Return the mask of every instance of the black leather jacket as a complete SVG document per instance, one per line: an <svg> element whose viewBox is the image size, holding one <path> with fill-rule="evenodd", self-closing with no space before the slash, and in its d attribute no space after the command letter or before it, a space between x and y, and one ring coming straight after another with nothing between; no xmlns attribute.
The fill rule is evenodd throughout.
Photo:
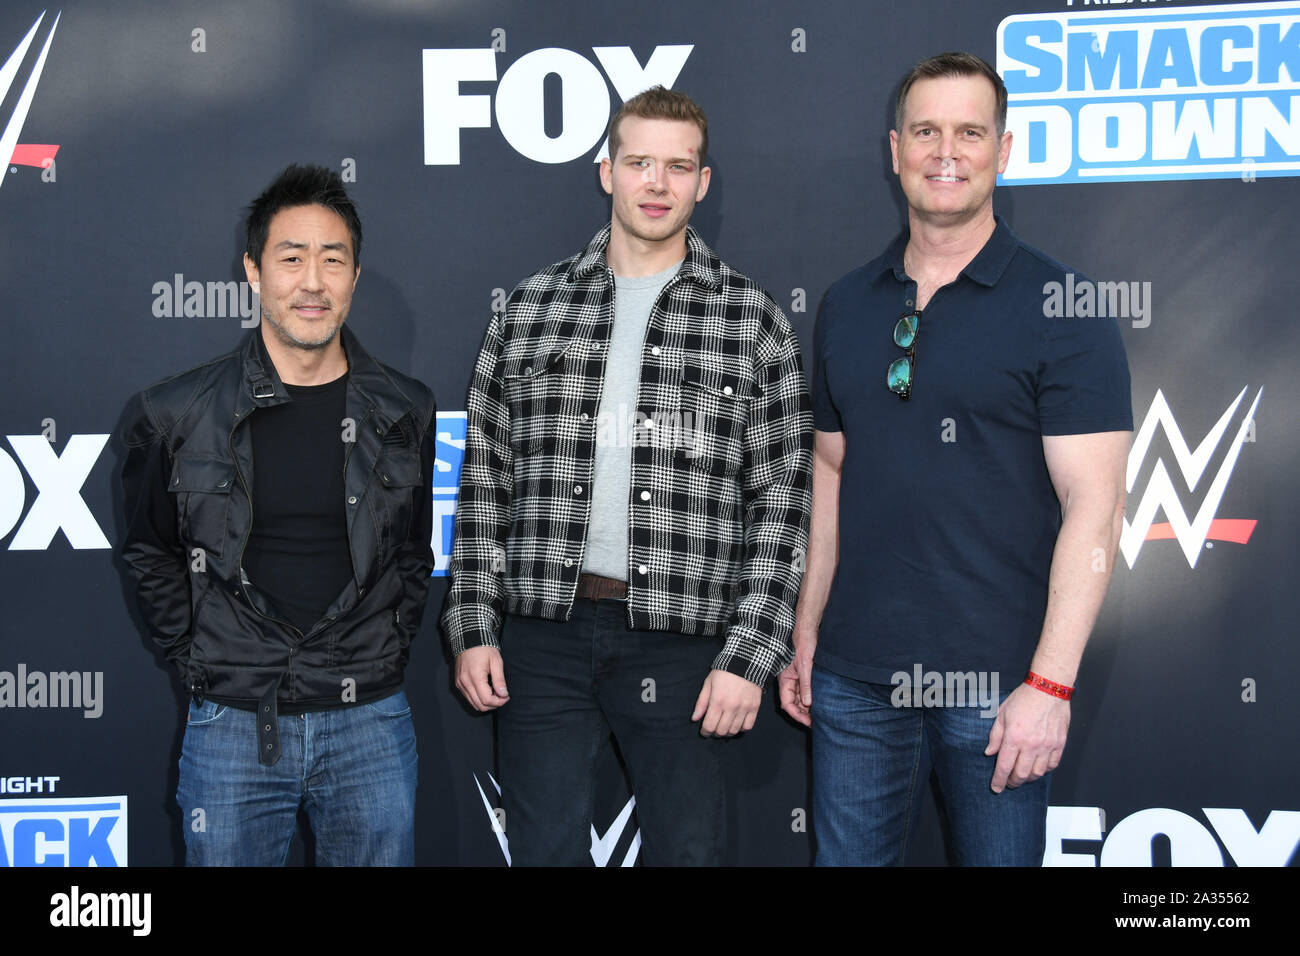
<svg viewBox="0 0 1300 956"><path fill-rule="evenodd" d="M307 634L278 617L243 573L241 562L252 524L252 442L248 420L257 410L290 400L255 328L239 349L146 389L130 401L124 418L123 437L127 452L122 472L127 522L122 555L134 578L143 615L164 655L180 668L190 694L273 714L284 708L297 712L377 699L401 686L410 643L420 625L433 566L431 485L436 427L436 399L426 386L371 359L345 324L340 333L350 369L345 413L356 425L344 457L345 508L354 577ZM265 763L278 756L278 734L258 745Z"/></svg>

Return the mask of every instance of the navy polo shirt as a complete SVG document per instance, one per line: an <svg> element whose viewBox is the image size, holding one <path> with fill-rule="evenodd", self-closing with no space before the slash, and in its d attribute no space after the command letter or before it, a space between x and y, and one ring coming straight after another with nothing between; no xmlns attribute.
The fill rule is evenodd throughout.
<svg viewBox="0 0 1300 956"><path fill-rule="evenodd" d="M915 303L916 284L904 271L905 232L881 256L835 283L824 298L815 338L813 406L815 429L844 434L846 449L840 483L838 567L819 633L816 664L846 677L887 684L897 670L998 671L1004 692L1022 682L1041 633L1053 550L1061 522L1060 507L1044 460L1042 436L1132 430L1130 379L1124 347L1115 318L1045 317L1046 283L1064 281L1067 268L1020 241L999 217L993 235L955 281L937 290L921 316L911 396L906 402L886 387L886 368L904 353L893 341L894 325Z"/></svg>

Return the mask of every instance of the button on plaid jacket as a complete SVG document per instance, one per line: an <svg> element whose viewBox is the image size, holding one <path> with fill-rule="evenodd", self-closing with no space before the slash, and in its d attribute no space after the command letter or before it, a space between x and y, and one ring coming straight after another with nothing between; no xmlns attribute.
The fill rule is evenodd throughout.
<svg viewBox="0 0 1300 956"><path fill-rule="evenodd" d="M474 369L468 400L468 426L443 627L454 654L475 646L497 646L503 611L561 621L570 616L586 540L597 441L616 440L630 445L628 620L630 628L726 637L714 666L762 685L793 659L790 638L807 541L811 490L812 430L810 403L797 340L784 314L768 294L728 266L688 227L686 259L652 308L644 343L634 427L612 436L596 424L613 317L614 279L605 257L611 229L606 225L583 252L523 280L490 323Z"/></svg>

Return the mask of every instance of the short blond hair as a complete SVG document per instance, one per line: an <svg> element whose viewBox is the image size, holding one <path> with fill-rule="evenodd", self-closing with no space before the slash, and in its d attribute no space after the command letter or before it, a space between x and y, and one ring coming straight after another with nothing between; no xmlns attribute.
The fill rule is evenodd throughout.
<svg viewBox="0 0 1300 956"><path fill-rule="evenodd" d="M686 94L668 89L661 85L656 85L628 99L611 119L608 128L609 150L611 159L616 157L620 146L619 127L624 118L631 116L648 119L662 119L692 122L700 128L701 138L699 162L703 166L708 150L708 130L706 117L701 107Z"/></svg>

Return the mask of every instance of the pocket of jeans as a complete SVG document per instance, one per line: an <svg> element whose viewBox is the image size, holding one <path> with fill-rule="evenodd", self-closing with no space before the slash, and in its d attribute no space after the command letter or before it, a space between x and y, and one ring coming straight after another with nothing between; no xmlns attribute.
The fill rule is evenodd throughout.
<svg viewBox="0 0 1300 956"><path fill-rule="evenodd" d="M381 716L389 718L401 718L410 714L411 709L404 690L403 690L384 698L364 705Z"/></svg>
<svg viewBox="0 0 1300 956"><path fill-rule="evenodd" d="M201 726L214 723L224 715L228 709L227 705L209 700L205 700L202 704L196 704L191 699L187 721L187 726Z"/></svg>

